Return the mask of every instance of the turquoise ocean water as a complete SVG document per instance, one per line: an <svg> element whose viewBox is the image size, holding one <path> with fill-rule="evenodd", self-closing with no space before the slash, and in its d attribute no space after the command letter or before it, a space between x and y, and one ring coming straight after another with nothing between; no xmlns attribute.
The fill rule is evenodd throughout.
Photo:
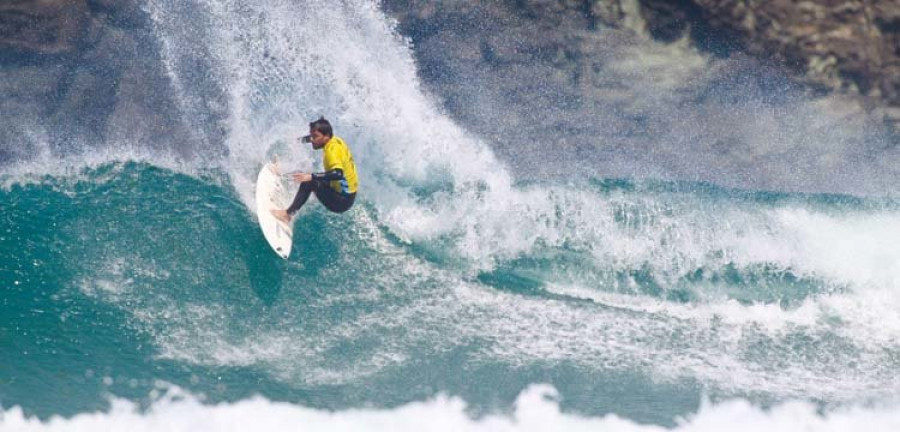
<svg viewBox="0 0 900 432"><path fill-rule="evenodd" d="M160 0L145 7L156 24L186 118L204 109L189 78L178 72L194 44L206 46L229 107L224 157L185 160L168 152L114 145L106 152L39 155L4 167L0 192L0 430L230 430L263 429L446 430L718 430L722 428L846 430L847 424L891 431L900 421L896 397L900 388L900 203L895 198L789 193L726 188L705 183L601 178L520 180L483 144L443 114L419 88L409 50L373 2L347 2L336 8L301 8L290 2L199 2L196 7L214 22L200 38L183 38L195 22L176 14L177 6ZM270 250L258 228L252 199L254 174L274 152L298 168L314 166L319 155L291 144L298 126L326 111L357 154L362 184L357 206L344 215L329 214L312 199L297 220L292 259L283 261ZM348 30L326 37L292 22L312 18L338 21ZM338 61L315 63L322 45L336 54Z"/></svg>

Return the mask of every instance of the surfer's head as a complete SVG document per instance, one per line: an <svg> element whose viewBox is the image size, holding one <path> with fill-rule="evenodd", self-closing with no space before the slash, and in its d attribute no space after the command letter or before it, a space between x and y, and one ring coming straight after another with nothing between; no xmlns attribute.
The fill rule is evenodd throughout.
<svg viewBox="0 0 900 432"><path fill-rule="evenodd" d="M333 137L333 130L331 124L323 117L318 118L320 119L314 121L309 124L309 135L303 137L302 141L311 143L314 149L319 149L325 146L325 144Z"/></svg>

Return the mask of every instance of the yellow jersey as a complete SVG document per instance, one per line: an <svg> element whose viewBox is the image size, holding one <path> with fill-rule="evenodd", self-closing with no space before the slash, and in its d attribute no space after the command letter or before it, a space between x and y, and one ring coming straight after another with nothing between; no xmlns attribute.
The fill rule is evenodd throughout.
<svg viewBox="0 0 900 432"><path fill-rule="evenodd" d="M340 169L343 172L344 180L331 180L330 185L335 191L345 194L357 193L358 181L357 173L353 157L346 143L340 138L333 135L323 148L323 165L326 172L336 169Z"/></svg>

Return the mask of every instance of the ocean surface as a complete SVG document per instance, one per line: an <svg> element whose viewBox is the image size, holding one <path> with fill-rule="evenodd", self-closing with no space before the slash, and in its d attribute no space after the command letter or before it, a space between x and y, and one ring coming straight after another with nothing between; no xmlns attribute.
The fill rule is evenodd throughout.
<svg viewBox="0 0 900 432"><path fill-rule="evenodd" d="M348 1L326 8L327 2L198 2L189 6L173 0L147 3L185 119L207 119L209 87L221 91L225 154L199 158L119 143L59 154L49 148L1 167L0 180L0 430L609 430L613 431L714 430L899 430L900 416L900 199L891 194L804 193L727 187L706 182L581 176L538 179L520 176L486 144L457 123L421 87L411 49L375 2ZM294 141L320 113L326 115L353 149L362 184L355 208L342 215L328 213L314 199L299 213L291 259L284 261L271 251L256 223L253 183L259 169L273 154L297 169L315 169L320 155ZM202 81L184 70L197 53L212 66ZM297 22L331 22L341 30L327 32ZM195 128L199 141L214 127L204 122Z"/></svg>

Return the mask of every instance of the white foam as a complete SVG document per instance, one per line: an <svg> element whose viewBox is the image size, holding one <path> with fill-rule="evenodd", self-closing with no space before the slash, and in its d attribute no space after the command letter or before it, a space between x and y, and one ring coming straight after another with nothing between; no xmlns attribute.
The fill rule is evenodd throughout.
<svg viewBox="0 0 900 432"><path fill-rule="evenodd" d="M172 390L142 413L130 400L114 399L108 412L82 413L69 418L53 417L45 421L25 416L19 406L0 411L0 429L20 432L122 430L139 431L241 431L249 429L272 431L292 430L365 431L581 431L652 432L755 431L764 430L774 432L814 431L819 432L857 430L894 432L900 428L900 407L890 404L874 407L847 407L827 411L823 416L814 405L801 401L787 402L765 410L742 399L713 404L704 403L696 414L677 420L677 426L668 428L640 423L611 414L600 417L590 417L561 411L555 389L545 385L533 385L521 393L516 402L514 411L507 415L494 414L476 420L465 413L466 405L461 399L441 395L427 401L415 402L391 409L349 409L337 411L326 411L255 397L236 402L210 405L202 403L200 398Z"/></svg>
<svg viewBox="0 0 900 432"><path fill-rule="evenodd" d="M52 177L73 179L77 180L82 177L85 171L110 163L123 162L142 162L190 175L196 175L203 166L182 159L175 155L162 151L156 151L123 145L97 148L85 153L74 153L62 155L52 154L49 150L39 151L30 158L21 160L3 168L0 174L0 186L7 188L13 185L38 184L45 182L48 176Z"/></svg>

